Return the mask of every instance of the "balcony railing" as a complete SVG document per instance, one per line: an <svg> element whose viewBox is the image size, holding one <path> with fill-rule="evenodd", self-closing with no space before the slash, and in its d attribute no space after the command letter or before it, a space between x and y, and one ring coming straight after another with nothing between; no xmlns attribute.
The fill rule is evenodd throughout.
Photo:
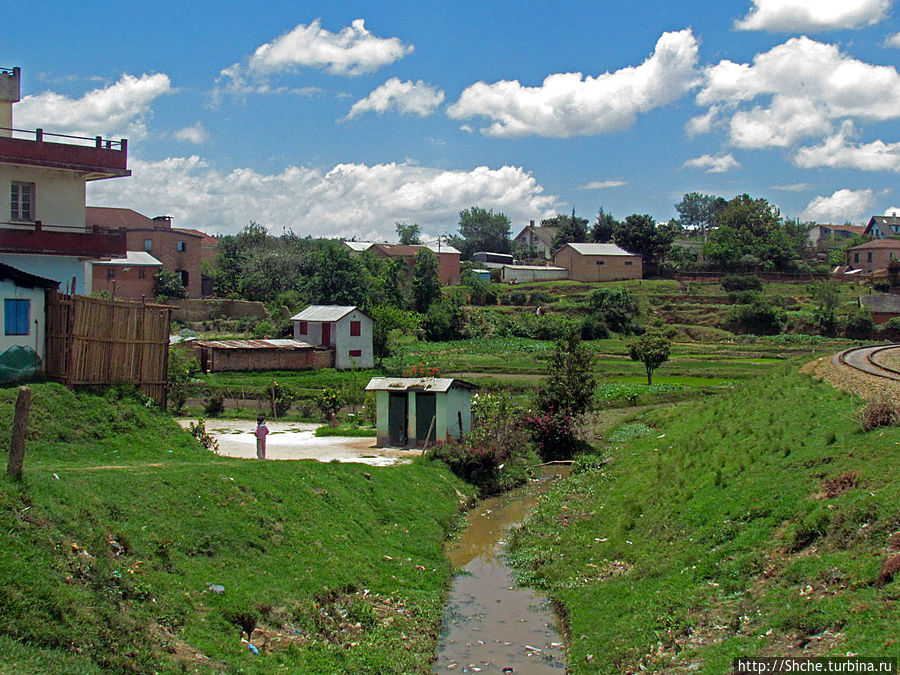
<svg viewBox="0 0 900 675"><path fill-rule="evenodd" d="M44 141L46 137L50 143L55 139L67 139L74 142L65 142L66 145L74 145L99 149L112 150L127 152L127 139L114 140L101 138L101 136L87 137L45 132L42 128L31 130L18 129L5 127L0 127L0 132L9 132L9 137L26 140L34 140L39 143ZM0 73L4 69L0 68Z"/></svg>
<svg viewBox="0 0 900 675"><path fill-rule="evenodd" d="M62 134L46 133L40 128L32 131L5 127L0 127L0 162L67 169L83 172L87 180L93 180L130 175L127 165L127 139L111 140L98 136L91 138Z"/></svg>
<svg viewBox="0 0 900 675"><path fill-rule="evenodd" d="M126 232L124 228L109 228L97 226L74 226L45 224L40 221L28 222L0 221L0 252L54 255L65 255L95 258L102 257L124 257L126 253Z"/></svg>

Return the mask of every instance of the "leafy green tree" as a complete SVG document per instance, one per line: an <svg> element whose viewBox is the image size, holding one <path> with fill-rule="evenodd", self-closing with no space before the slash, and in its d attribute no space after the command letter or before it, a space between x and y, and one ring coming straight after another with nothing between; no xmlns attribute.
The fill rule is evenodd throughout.
<svg viewBox="0 0 900 675"><path fill-rule="evenodd" d="M837 331L837 311L840 301L840 284L835 279L811 284L812 298L816 305L813 313L821 334L830 337L835 336Z"/></svg>
<svg viewBox="0 0 900 675"><path fill-rule="evenodd" d="M543 388L538 391L536 401L539 410L551 414L558 412L573 416L582 414L592 407L596 378L593 372L593 354L590 348L583 343L577 331L570 331L557 341L549 359L547 380Z"/></svg>
<svg viewBox="0 0 900 675"><path fill-rule="evenodd" d="M159 300L164 301L168 299L176 299L187 298L188 294L183 284L180 276L176 273L163 267L154 275L153 294Z"/></svg>
<svg viewBox="0 0 900 675"><path fill-rule="evenodd" d="M450 237L450 243L460 249L463 259L469 259L477 251L485 251L499 253L510 253L512 249L510 235L510 222L507 216L477 206L460 211L459 226L460 237Z"/></svg>
<svg viewBox="0 0 900 675"><path fill-rule="evenodd" d="M708 232L715 228L717 213L727 204L726 199L719 197L692 192L685 194L680 202L675 205L682 226L687 229L699 230L705 242Z"/></svg>
<svg viewBox="0 0 900 675"><path fill-rule="evenodd" d="M726 269L736 269L744 262L757 261L765 267L783 268L787 262L798 257L799 253L797 242L783 226L779 209L762 198L753 199L745 193L731 200L716 214L717 229L709 234L704 249L706 256Z"/></svg>
<svg viewBox="0 0 900 675"><path fill-rule="evenodd" d="M612 241L616 230L620 224L612 215L605 213L602 207L599 210L597 217L590 231L590 238L592 242L601 243L607 243Z"/></svg>
<svg viewBox="0 0 900 675"><path fill-rule="evenodd" d="M624 223L621 223L615 232L614 238L616 243L630 253L642 255L644 265L652 265L659 262L664 258L676 236L676 230L667 224L657 224L652 216L644 214L634 214L627 217Z"/></svg>
<svg viewBox="0 0 900 675"><path fill-rule="evenodd" d="M558 230L551 244L551 248L555 251L561 248L568 243L581 243L587 241L588 237L588 223L587 219L576 217L574 207L570 216L558 215L550 219L541 220L541 227L556 227Z"/></svg>
<svg viewBox="0 0 900 675"><path fill-rule="evenodd" d="M642 362L646 368L648 386L652 385L652 372L669 359L671 346L669 339L663 333L650 331L633 341L629 346L629 355L632 360Z"/></svg>
<svg viewBox="0 0 900 675"><path fill-rule="evenodd" d="M422 243L421 238L421 230L419 225L415 223L409 224L398 222L395 225L399 243L403 245L417 245Z"/></svg>
<svg viewBox="0 0 900 675"><path fill-rule="evenodd" d="M242 273L238 280L237 291L245 299L264 302L274 300L278 295L298 288L304 282L299 257L280 246L273 240L266 245L250 250L243 258Z"/></svg>
<svg viewBox="0 0 900 675"><path fill-rule="evenodd" d="M465 317L462 311L461 304L456 298L438 298L429 306L422 323L426 338L430 341L440 341L461 339L464 335L465 327Z"/></svg>
<svg viewBox="0 0 900 675"><path fill-rule="evenodd" d="M197 359L190 355L189 351L182 347L170 348L167 369L167 400L168 406L173 413L180 413L183 409L186 401L197 384L195 375L200 369L200 365Z"/></svg>
<svg viewBox="0 0 900 675"><path fill-rule="evenodd" d="M412 272L411 284L413 305L415 310L421 313L427 312L432 303L440 296L441 288L438 267L438 261L436 255L427 248L423 248L417 253Z"/></svg>
<svg viewBox="0 0 900 675"><path fill-rule="evenodd" d="M397 332L406 334L415 332L421 324L422 316L414 312L401 309L395 306L385 304L371 308L368 313L373 320L373 349L377 362L377 366L381 367L383 358L390 355L392 336Z"/></svg>
<svg viewBox="0 0 900 675"><path fill-rule="evenodd" d="M605 287L593 291L588 298L593 315L602 320L609 329L618 333L629 334L634 332L637 328L637 319L639 312L638 304L627 288L619 287Z"/></svg>
<svg viewBox="0 0 900 675"><path fill-rule="evenodd" d="M267 246L270 238L264 226L252 221L236 235L227 235L219 239L214 281L214 291L218 297L224 297L238 292L246 261L251 251Z"/></svg>
<svg viewBox="0 0 900 675"><path fill-rule="evenodd" d="M364 277L360 262L350 256L339 244L331 243L313 254L314 273L307 280L307 293L313 304L334 305L363 305L367 297L367 291Z"/></svg>

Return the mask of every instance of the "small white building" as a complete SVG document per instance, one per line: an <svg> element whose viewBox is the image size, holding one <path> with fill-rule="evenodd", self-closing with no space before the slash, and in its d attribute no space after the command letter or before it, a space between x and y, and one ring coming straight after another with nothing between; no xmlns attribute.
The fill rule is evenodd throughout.
<svg viewBox="0 0 900 675"><path fill-rule="evenodd" d="M326 306L314 305L308 307L291 318L294 324L294 338L312 345L330 347L334 349L334 364L336 369L370 368L374 367L373 338L373 319L355 306Z"/></svg>
<svg viewBox="0 0 900 675"><path fill-rule="evenodd" d="M0 383L30 378L41 372L45 353L45 328L46 324L45 305L45 292L49 289L56 289L60 285L56 281L33 275L4 264L0 264L0 296L3 306L3 327L0 333Z"/></svg>
<svg viewBox="0 0 900 675"><path fill-rule="evenodd" d="M377 446L414 447L460 438L471 430L471 393L476 386L460 379L448 378L393 378L377 377L371 379L365 390L376 392L376 426Z"/></svg>
<svg viewBox="0 0 900 675"><path fill-rule="evenodd" d="M511 282L522 283L539 281L564 280L568 278L568 271L565 267L543 266L515 265L504 265L501 269L501 280L504 282Z"/></svg>

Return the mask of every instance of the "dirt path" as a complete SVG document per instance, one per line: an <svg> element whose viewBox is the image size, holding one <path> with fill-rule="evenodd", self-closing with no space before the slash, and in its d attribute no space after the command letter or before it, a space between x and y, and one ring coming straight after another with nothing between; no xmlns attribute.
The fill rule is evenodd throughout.
<svg viewBox="0 0 900 675"><path fill-rule="evenodd" d="M356 438L352 437L316 437L314 433L318 424L282 422L266 422L271 432L267 438L267 459L284 460L313 459L324 462L335 461L361 463L376 466L385 466L406 462L422 453L417 450L403 450L395 448L375 448L375 437ZM244 420L206 420L206 430L219 442L219 454L230 457L256 459L256 439L253 433L255 422ZM180 426L187 428L192 420L179 420Z"/></svg>

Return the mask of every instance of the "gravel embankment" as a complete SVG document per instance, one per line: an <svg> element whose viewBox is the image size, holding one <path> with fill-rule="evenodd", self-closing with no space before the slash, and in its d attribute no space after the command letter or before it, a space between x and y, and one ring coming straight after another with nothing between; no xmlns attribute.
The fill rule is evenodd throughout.
<svg viewBox="0 0 900 675"><path fill-rule="evenodd" d="M875 399L889 397L896 401L900 395L900 382L874 376L870 376L841 364L836 364L832 357L824 357L803 365L801 371L823 380L835 387L867 399Z"/></svg>

